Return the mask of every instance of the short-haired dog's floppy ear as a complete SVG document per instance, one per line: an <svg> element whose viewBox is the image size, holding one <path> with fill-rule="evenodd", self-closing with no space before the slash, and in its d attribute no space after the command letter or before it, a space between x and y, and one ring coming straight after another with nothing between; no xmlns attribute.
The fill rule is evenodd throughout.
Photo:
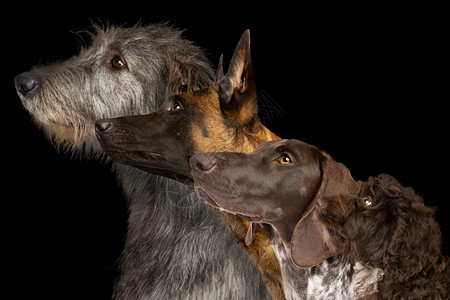
<svg viewBox="0 0 450 300"><path fill-rule="evenodd" d="M350 193L355 193L357 189L357 184L353 179L348 169L343 165L334 161L330 156L324 153L324 157L320 161L321 175L321 180L316 193L310 202L304 214L295 227L291 241L291 256L292 260L297 267L303 268L307 268L315 266L330 257L339 254L337 250L331 245L327 245L325 232L317 220L317 215L314 211L319 207L325 205L324 199L327 197L333 197Z"/></svg>

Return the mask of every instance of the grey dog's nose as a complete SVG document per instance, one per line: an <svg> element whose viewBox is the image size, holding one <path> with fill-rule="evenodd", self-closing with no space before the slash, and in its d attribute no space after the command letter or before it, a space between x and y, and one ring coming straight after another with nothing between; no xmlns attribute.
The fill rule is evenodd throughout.
<svg viewBox="0 0 450 300"><path fill-rule="evenodd" d="M18 93L21 98L25 98L34 92L38 90L39 85L38 81L37 76L32 73L28 72L17 75L14 80L17 93Z"/></svg>

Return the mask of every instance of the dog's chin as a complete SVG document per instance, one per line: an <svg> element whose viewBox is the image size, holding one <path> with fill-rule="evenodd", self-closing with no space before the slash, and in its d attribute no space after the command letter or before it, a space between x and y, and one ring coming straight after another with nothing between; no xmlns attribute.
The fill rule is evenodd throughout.
<svg viewBox="0 0 450 300"><path fill-rule="evenodd" d="M146 165L132 164L132 166L147 172L153 174L171 179L181 183L187 186L192 189L192 187L194 183L191 177L187 177L179 173L164 169L162 169L155 167L150 167Z"/></svg>
<svg viewBox="0 0 450 300"><path fill-rule="evenodd" d="M112 148L105 144L101 144L105 153L115 162L120 164L134 167L150 173L172 179L184 184L192 189L193 185L193 180L190 174L190 169L183 171L185 167L180 165L174 166L167 162L168 160L163 153L147 151L136 151L124 150L117 147L116 148ZM184 175L189 173L189 176Z"/></svg>
<svg viewBox="0 0 450 300"><path fill-rule="evenodd" d="M196 185L195 184L194 189L200 200L204 202L204 203L217 208L222 212L239 216L240 217L247 221L252 222L258 222L262 221L262 217L260 215L248 213L237 212L231 211L225 208L224 208L215 201L201 186Z"/></svg>
<svg viewBox="0 0 450 300"><path fill-rule="evenodd" d="M194 189L200 200L204 202L204 203L214 207L221 208L206 192L201 186L194 185Z"/></svg>

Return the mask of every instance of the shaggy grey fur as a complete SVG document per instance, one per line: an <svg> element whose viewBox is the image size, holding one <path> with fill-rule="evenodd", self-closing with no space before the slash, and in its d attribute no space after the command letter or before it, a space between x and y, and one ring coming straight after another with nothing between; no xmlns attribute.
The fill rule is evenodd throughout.
<svg viewBox="0 0 450 300"><path fill-rule="evenodd" d="M24 106L30 113L36 123L54 143L57 148L83 154L87 157L103 155L94 135L94 123L96 119L148 113L155 110L165 98L180 92L204 87L212 82L213 71L200 48L181 37L181 32L165 25L138 26L129 28L113 27L103 29L96 26L91 45L69 60L35 68L15 77L16 88ZM120 265L121 275L115 286L114 299L266 299L270 298L257 268L232 238L225 223L182 184L123 165L114 165L115 172L128 200L129 206L128 233Z"/></svg>

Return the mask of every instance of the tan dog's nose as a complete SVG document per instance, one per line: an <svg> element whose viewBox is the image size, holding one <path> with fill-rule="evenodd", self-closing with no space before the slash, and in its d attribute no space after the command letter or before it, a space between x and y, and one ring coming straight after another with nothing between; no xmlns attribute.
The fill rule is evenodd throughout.
<svg viewBox="0 0 450 300"><path fill-rule="evenodd" d="M95 128L96 132L103 132L111 128L112 127L112 123L110 119L100 119L95 122Z"/></svg>

